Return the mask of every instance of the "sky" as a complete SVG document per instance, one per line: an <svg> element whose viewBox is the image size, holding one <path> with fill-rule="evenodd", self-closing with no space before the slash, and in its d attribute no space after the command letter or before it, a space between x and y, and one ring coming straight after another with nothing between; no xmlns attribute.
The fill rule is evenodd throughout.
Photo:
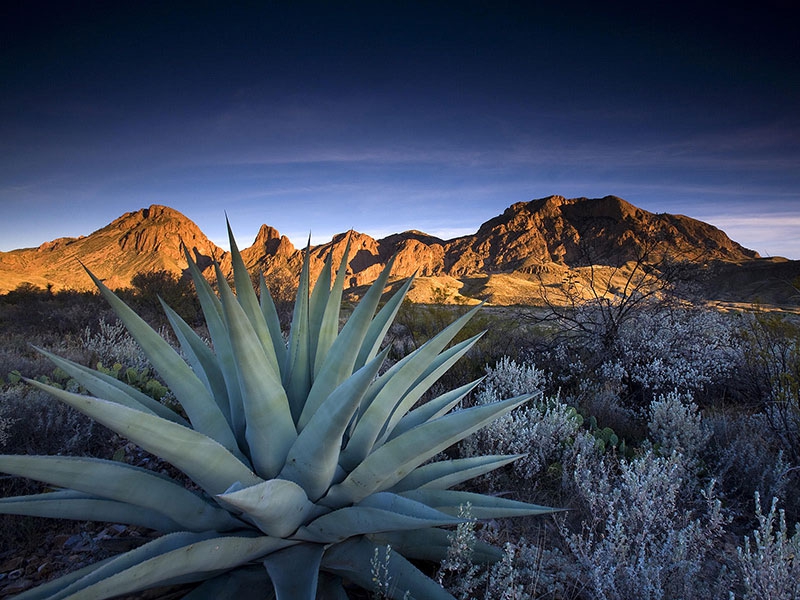
<svg viewBox="0 0 800 600"><path fill-rule="evenodd" d="M274 227L300 246L311 232L315 245L351 228L378 238L414 228L447 239L471 233L514 203L557 194L571 198L616 195L647 211L682 214L709 222L761 255L800 259L800 47L789 0L762 0L745 9L704 2L586 2L426 1L316 2L264 0L260 2L150 2L16 0L3 2L0 11L0 251L36 246L57 237L87 235L123 214L157 203L173 207L189 217L216 243L224 247L226 213L241 247L250 246L262 222Z"/></svg>

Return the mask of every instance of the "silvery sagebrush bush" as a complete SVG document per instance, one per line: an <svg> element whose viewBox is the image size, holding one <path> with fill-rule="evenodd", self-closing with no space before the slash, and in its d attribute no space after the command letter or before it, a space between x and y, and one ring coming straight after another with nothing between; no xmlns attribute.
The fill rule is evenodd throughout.
<svg viewBox="0 0 800 600"><path fill-rule="evenodd" d="M676 452L682 454L688 466L696 464L705 450L710 437L710 432L703 422L702 417L696 404L676 390L669 393L660 395L650 403L648 414L648 428L651 442L657 445L662 455L669 455Z"/></svg>
<svg viewBox="0 0 800 600"><path fill-rule="evenodd" d="M93 331L91 327L86 326L81 337L81 342L85 350L89 352L99 361L108 366L119 363L125 366L141 370L150 366L147 357L120 320L115 320L110 322L103 317L101 317L97 331ZM159 334L166 338L165 332L160 330Z"/></svg>
<svg viewBox="0 0 800 600"><path fill-rule="evenodd" d="M626 372L632 380L655 393L665 393L675 390L682 392L698 390L728 375L735 366L735 330L729 317L716 311L702 308L683 308L667 311L643 312L619 331L619 357Z"/></svg>
<svg viewBox="0 0 800 600"><path fill-rule="evenodd" d="M504 553L503 559L489 567L483 594L476 596L485 600L502 599L506 600L559 599L577 598L579 587L575 584L580 578L580 571L572 558L564 555L558 547L546 547L541 539L537 543L528 542L524 537L514 541L508 541L503 545Z"/></svg>
<svg viewBox="0 0 800 600"><path fill-rule="evenodd" d="M557 398L541 399L542 390L545 384L544 372L531 364L519 363L504 356L495 367L487 367L487 375L475 399L477 405L491 404L507 394L514 396L529 393L538 393L539 400L531 405L519 408L497 419L491 424L464 440L461 445L461 453L465 456L476 456L482 454L518 454L524 456L514 463L514 473L522 479L530 481L541 475L551 463L560 459L563 445L572 439L582 423L582 419L575 409L564 404Z"/></svg>
<svg viewBox="0 0 800 600"><path fill-rule="evenodd" d="M458 509L469 502L473 519L488 519L548 513L554 509L449 488L517 460L518 455L492 455L429 462L443 450L530 400L530 394L450 412L479 382L472 382L415 407L420 398L481 336L449 344L479 307L471 310L423 345L379 375L387 350L380 345L413 279L411 278L378 310L393 259L338 330L349 243L334 279L332 250L311 290L307 248L287 345L265 280L260 278L260 301L229 228L235 295L216 264L218 296L186 253L213 346L212 350L169 306L163 305L186 360L92 274L92 279L177 399L182 415L113 377L41 351L89 391L87 396L27 380L180 470L196 485L196 491L169 477L121 462L70 456L0 456L0 471L48 483L55 491L0 500L0 513L117 522L161 531L165 534L135 549L54 580L20 595L19 599L102 599L168 584L199 583L185 598L287 599L346 598L345 581L370 591L374 582L370 563L376 552L387 556L384 575L393 583L384 593L392 598L451 599L451 595L407 559L442 561L449 548L448 528L465 522ZM476 542L471 558L479 562L497 561L503 554L486 543Z"/></svg>
<svg viewBox="0 0 800 600"><path fill-rule="evenodd" d="M523 394L531 394L543 391L546 383L546 377L545 372L532 363L520 363L504 355L493 367L486 367L486 375L476 395L476 402L486 404L494 401L498 398L515 396Z"/></svg>
<svg viewBox="0 0 800 600"><path fill-rule="evenodd" d="M451 535L451 544L446 558L441 562L436 578L459 600L526 600L545 597L567 598L573 590L569 587L578 577L565 557L556 548L550 549L528 543L524 538L503 543L503 558L492 565L476 565L470 558L478 538L474 520L459 525ZM492 522L481 532L481 536L496 542L496 538L508 537L500 524ZM462 508L465 516L469 514L469 505Z"/></svg>
<svg viewBox="0 0 800 600"><path fill-rule="evenodd" d="M476 596L478 588L484 585L488 574L473 562L473 555L478 539L476 534L474 521L470 520L472 506L468 504L460 507L459 515L465 518L449 536L450 544L446 555L440 563L436 576L436 580L445 587L459 600L468 600Z"/></svg>
<svg viewBox="0 0 800 600"><path fill-rule="evenodd" d="M6 414L1 405L0 408L0 448L3 448L7 443L10 437L9 432L11 428L15 423L15 419ZM1 399L0 402L4 402Z"/></svg>
<svg viewBox="0 0 800 600"><path fill-rule="evenodd" d="M633 460L619 459L607 455L598 460L595 455L577 456L572 481L591 517L583 522L579 532L563 531L572 552L585 575L585 583L594 598L616 599L713 598L711 585L701 585L698 575L723 532L725 522L720 502L715 496L713 483L699 493L704 508L696 510L697 497L688 497L694 487L683 456L676 452L669 456L660 456L651 451L647 451Z"/></svg>
<svg viewBox="0 0 800 600"><path fill-rule="evenodd" d="M744 591L743 600L758 600L767 598L771 600L793 600L800 597L800 523L795 525L794 533L790 535L784 511L777 508L778 498L773 498L769 511L765 516L761 506L760 495L755 492L755 508L758 525L757 529L753 531L752 542L749 536L745 536L744 547L737 547L738 561Z"/></svg>

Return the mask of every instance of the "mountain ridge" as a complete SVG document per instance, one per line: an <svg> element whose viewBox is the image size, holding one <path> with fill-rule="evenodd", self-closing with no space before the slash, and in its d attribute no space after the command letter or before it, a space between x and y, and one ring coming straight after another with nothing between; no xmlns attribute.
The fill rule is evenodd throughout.
<svg viewBox="0 0 800 600"><path fill-rule="evenodd" d="M346 284L351 289L373 282L392 255L396 255L392 277L403 278L416 273L419 280L413 299L426 302L437 287L454 301L473 302L479 297L500 304L533 302L534 278L542 285L559 281L566 273L590 265L615 270L643 258L655 264L667 258L714 266L709 272L712 279L736 266L738 277L755 269L741 267L761 261L760 277L768 276L768 269L757 253L738 244L713 225L685 216L651 213L615 196L570 199L555 195L510 205L503 213L481 224L475 233L447 240L414 229L377 239L353 230L335 235L330 242L311 247L311 275L316 277L328 252L332 251L337 265L349 238L351 247ZM124 214L92 234L75 238L57 238L33 248L0 252L0 294L25 283L54 289L93 289L91 282L79 266L78 260L113 288L127 287L135 273L163 269L180 275L186 270L184 247L210 276L212 261L217 260L225 274L231 272L230 253L211 242L194 222L175 209L157 204ZM268 276L280 273L297 274L303 253L275 228L264 223L250 246L240 248L245 265ZM785 273L800 262L775 259ZM504 293L489 291L502 283ZM423 278L435 281L422 284Z"/></svg>

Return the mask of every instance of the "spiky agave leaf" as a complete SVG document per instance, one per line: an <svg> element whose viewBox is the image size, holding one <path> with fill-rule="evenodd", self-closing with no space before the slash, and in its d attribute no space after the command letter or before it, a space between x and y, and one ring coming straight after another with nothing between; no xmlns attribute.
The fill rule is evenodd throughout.
<svg viewBox="0 0 800 600"><path fill-rule="evenodd" d="M56 363L76 378L92 395L80 395L36 382L30 382L171 463L203 490L192 493L173 480L132 466L94 459L62 457L0 457L0 471L25 475L63 488L49 493L0 500L0 513L113 520L163 531L165 535L146 545L22 594L23 599L101 598L166 584L203 581L187 598L227 597L346 598L344 579L371 587L370 561L374 552L393 548L387 567L394 583L391 597L452 598L406 559L440 560L447 554L448 527L463 522L458 507L469 502L474 517L487 518L541 514L553 509L448 489L515 460L519 456L492 456L429 462L437 453L529 400L523 396L465 410L449 412L479 381L460 387L415 408L423 393L473 345L479 336L450 345L477 309L472 309L424 345L378 376L389 350L379 347L413 279L407 280L379 311L379 306L390 275L393 258L338 331L350 238L334 278L332 249L312 287L310 247L306 251L287 345L264 279L260 277L260 302L229 227L236 295L217 266L218 294L214 292L187 251L186 256L212 341L210 348L169 306L164 308L188 363L93 275L95 282L180 401L188 420L114 379L45 352ZM475 549L476 561L497 561L500 551L480 542Z"/></svg>

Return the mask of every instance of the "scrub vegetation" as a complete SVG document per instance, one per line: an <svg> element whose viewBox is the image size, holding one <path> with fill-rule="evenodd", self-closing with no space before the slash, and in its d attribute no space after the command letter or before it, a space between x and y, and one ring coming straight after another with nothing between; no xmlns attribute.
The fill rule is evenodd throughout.
<svg viewBox="0 0 800 600"><path fill-rule="evenodd" d="M433 457L433 461L477 461L485 455L520 456L517 460L455 485L454 489L523 504L567 509L535 518L482 517L481 508L464 500L451 510L453 523L445 524L440 558L410 559L425 576L459 599L794 598L798 596L800 537L800 327L796 316L760 308L724 312L699 304L667 302L657 293L625 313L625 319L608 321L609 301L587 298L568 308L484 307L453 336L452 345L474 340L468 352L423 392L414 407L421 406L479 377L484 379L459 401L454 413L493 406L511 397L531 398ZM0 298L0 454L94 456L165 474L189 488L197 487L168 463L46 394L43 386L81 393L83 385L30 346L34 346L108 374L174 411L180 406L162 375L99 296L23 287ZM152 529L134 523L109 532L106 524L5 516L0 519L0 564L13 556L27 557L0 579L0 590L21 590L113 554L110 541L135 545L153 541ZM385 373L470 309L458 306L412 304L403 301L385 338ZM155 286L173 284L183 289L173 299L200 340L211 341L191 283L141 278L142 287L119 291L118 295L144 316L160 338L180 351L180 344L152 303ZM345 590L353 598L414 598L392 565L403 549L384 540L361 553L362 586ZM21 477L2 477L2 497L41 493L47 488ZM83 539L83 552L65 559L63 537ZM36 575L43 561L34 550L45 545L51 551L49 576ZM490 546L501 549L494 562L478 560ZM192 583L168 588L177 598L192 591ZM283 337L290 341L290 318L283 318Z"/></svg>

